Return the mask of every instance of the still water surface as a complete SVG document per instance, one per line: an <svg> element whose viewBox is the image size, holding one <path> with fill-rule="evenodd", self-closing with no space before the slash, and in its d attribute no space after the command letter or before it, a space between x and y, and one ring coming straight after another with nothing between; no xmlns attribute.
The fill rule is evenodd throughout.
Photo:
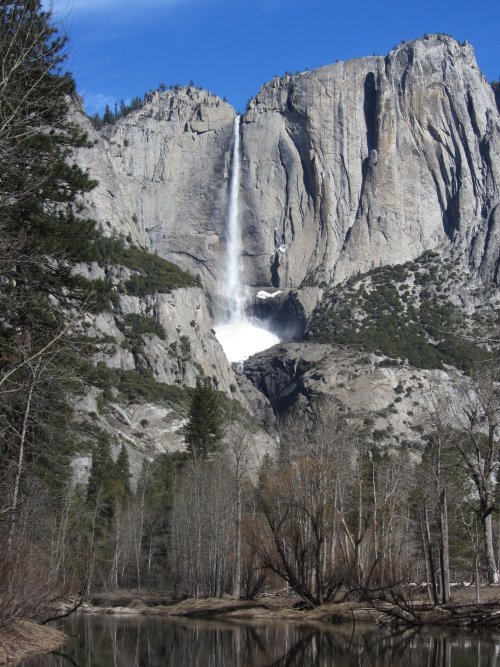
<svg viewBox="0 0 500 667"><path fill-rule="evenodd" d="M384 631L374 627L330 626L308 627L290 623L266 622L231 623L214 621L181 621L157 617L85 615L75 615L58 624L71 637L60 654L49 654L23 662L22 667L139 667L365 667L491 667L500 666L500 634L469 633L448 631L404 632Z"/></svg>

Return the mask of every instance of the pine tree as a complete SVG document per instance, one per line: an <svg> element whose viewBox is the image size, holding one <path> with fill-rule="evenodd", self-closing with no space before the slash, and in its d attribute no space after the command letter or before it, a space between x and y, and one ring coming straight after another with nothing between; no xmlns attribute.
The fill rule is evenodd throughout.
<svg viewBox="0 0 500 667"><path fill-rule="evenodd" d="M123 443L114 466L114 475L117 482L122 485L126 495L130 495L131 491L130 482L131 477L129 456L126 448Z"/></svg>
<svg viewBox="0 0 500 667"><path fill-rule="evenodd" d="M92 460L87 488L87 500L92 503L99 499L109 499L115 475L115 468L113 462L109 440L105 434L100 434L95 447L92 453Z"/></svg>
<svg viewBox="0 0 500 667"><path fill-rule="evenodd" d="M0 270L2 277L0 285L0 383L1 391L0 427L6 444L0 455L0 473L8 471L4 479L11 477L11 504L15 513L27 470L58 485L69 473L68 458L76 443L70 431L71 411L66 395L75 388L77 358L83 354L74 325L78 313L89 300L90 284L73 273L72 266L95 241L97 235L94 222L82 218L77 198L95 185L71 160L72 148L88 145L85 136L68 118L70 98L75 89L72 76L62 71L66 41L51 24L50 13L43 11L39 0L4 1L0 6L0 58L4 74L0 79Z"/></svg>
<svg viewBox="0 0 500 667"><path fill-rule="evenodd" d="M115 118L108 104L106 104L104 113L103 118L103 123L106 124L113 124L115 120Z"/></svg>
<svg viewBox="0 0 500 667"><path fill-rule="evenodd" d="M70 457L79 447L81 424L75 429L71 395L81 388L80 362L85 351L78 326L91 299L92 284L75 274L74 263L87 260L98 238L94 222L84 218L80 197L95 184L74 162L72 149L89 145L82 130L68 119L76 84L64 68L66 39L53 26L50 13L43 10L40 0L6 0L0 3L0 158L0 429L3 438L0 450L0 514L9 519L0 523L0 544L8 546L0 551L0 625L12 612L8 600L15 600L17 614L30 613L31 605L39 605L46 595L53 596L45 582L56 580L51 564L61 561L54 550L58 548L43 525L57 526L71 474ZM100 440L94 453L88 495L95 498L99 488L106 488L110 462L109 443ZM45 583L43 591L19 587L25 581ZM20 554L30 554L31 560L16 558Z"/></svg>
<svg viewBox="0 0 500 667"><path fill-rule="evenodd" d="M223 416L218 392L213 389L210 379L206 377L202 380L198 379L197 384L192 397L189 415L189 420L186 431L186 440L188 444L188 451L192 457L205 459L220 447L223 436Z"/></svg>

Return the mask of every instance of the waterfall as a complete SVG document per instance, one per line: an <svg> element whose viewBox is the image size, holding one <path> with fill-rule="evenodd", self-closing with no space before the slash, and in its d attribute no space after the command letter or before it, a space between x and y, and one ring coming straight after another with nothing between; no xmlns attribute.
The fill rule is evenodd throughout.
<svg viewBox="0 0 500 667"><path fill-rule="evenodd" d="M240 223L239 196L241 174L240 161L240 118L238 114L234 120L233 131L233 143L231 157L231 171L229 189L229 201L227 217L227 241L224 274L222 278L223 287L222 291L225 301L226 308L225 319L215 327L216 335L224 350L229 361L234 362L241 362L253 354L268 348L275 344L281 342L279 338L265 327L262 322L249 319L245 313L246 289L242 282L242 244Z"/></svg>
<svg viewBox="0 0 500 667"><path fill-rule="evenodd" d="M234 119L233 142L229 196L229 202L227 226L227 240L225 281L224 290L226 300L229 322L235 322L242 318L245 299L245 291L241 282L241 232L239 222L240 159L240 118L238 114Z"/></svg>

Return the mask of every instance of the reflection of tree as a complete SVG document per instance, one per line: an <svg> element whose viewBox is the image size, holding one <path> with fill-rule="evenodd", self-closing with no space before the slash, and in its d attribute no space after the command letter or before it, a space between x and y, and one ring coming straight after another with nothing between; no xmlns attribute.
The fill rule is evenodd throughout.
<svg viewBox="0 0 500 667"><path fill-rule="evenodd" d="M269 665L268 667L291 667L295 666L299 667L307 665L312 665L315 663L306 661L306 655L308 651L308 646L319 633L314 631L313 631L306 634L302 637L288 650L286 654Z"/></svg>
<svg viewBox="0 0 500 667"><path fill-rule="evenodd" d="M417 630L402 630L381 636L379 631L359 633L353 625L352 633L348 635L337 634L329 631L301 629L298 633L298 638L284 655L270 663L266 663L266 667L327 667L335 660L335 666L366 665L372 667L388 667L404 664L408 667L452 667L452 641L447 637L421 636ZM487 648L487 661L476 664L494 665L495 647L490 643ZM465 660L472 660L472 654L467 652Z"/></svg>
<svg viewBox="0 0 500 667"><path fill-rule="evenodd" d="M51 654L54 656L61 658L66 662L77 667L80 667L79 663L75 661L68 655L64 653L55 651ZM59 664L61 664L61 661L59 661Z"/></svg>
<svg viewBox="0 0 500 667"><path fill-rule="evenodd" d="M241 641L241 632L235 632L235 645L239 647L239 658L242 665L256 665L259 656L265 656L268 649L269 648L263 640L256 628L250 626L243 634L243 641Z"/></svg>
<svg viewBox="0 0 500 667"><path fill-rule="evenodd" d="M80 616L69 620L64 629L75 638L64 652L36 659L26 665L50 667L73 665L80 667L109 667L114 664L123 667L156 667L160 665L199 667L311 667L386 667L401 665L408 667L449 667L460 664L478 667L494 667L498 641L484 633L475 636L461 632L432 634L418 629L384 630L372 627L368 629L353 625L306 627L291 623L258 623L181 620L137 617L129 618Z"/></svg>

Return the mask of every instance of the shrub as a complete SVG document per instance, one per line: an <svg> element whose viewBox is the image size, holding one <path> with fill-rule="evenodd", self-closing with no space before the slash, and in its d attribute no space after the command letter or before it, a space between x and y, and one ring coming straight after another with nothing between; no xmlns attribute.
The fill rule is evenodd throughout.
<svg viewBox="0 0 500 667"><path fill-rule="evenodd" d="M155 293L168 293L177 288L199 285L199 280L195 278L172 263L142 248L132 245L126 246L123 239L112 237L101 237L85 249L87 262L95 261L101 266L112 264L125 267L135 272L123 285L128 294L141 297Z"/></svg>
<svg viewBox="0 0 500 667"><path fill-rule="evenodd" d="M426 252L414 262L398 266L377 268L361 276L352 277L327 293L313 315L309 332L311 339L359 348L389 357L379 363L379 367L397 365L396 359L407 360L409 364L421 368L442 368L444 363L453 365L465 371L469 370L474 362L488 356L485 350L463 338L463 314L443 297L436 294L434 288L436 281L443 280L438 274L438 255L433 252ZM418 289L419 301L410 298L407 288L404 294L405 303L400 293L404 283L413 273ZM358 315L353 326L353 310Z"/></svg>

